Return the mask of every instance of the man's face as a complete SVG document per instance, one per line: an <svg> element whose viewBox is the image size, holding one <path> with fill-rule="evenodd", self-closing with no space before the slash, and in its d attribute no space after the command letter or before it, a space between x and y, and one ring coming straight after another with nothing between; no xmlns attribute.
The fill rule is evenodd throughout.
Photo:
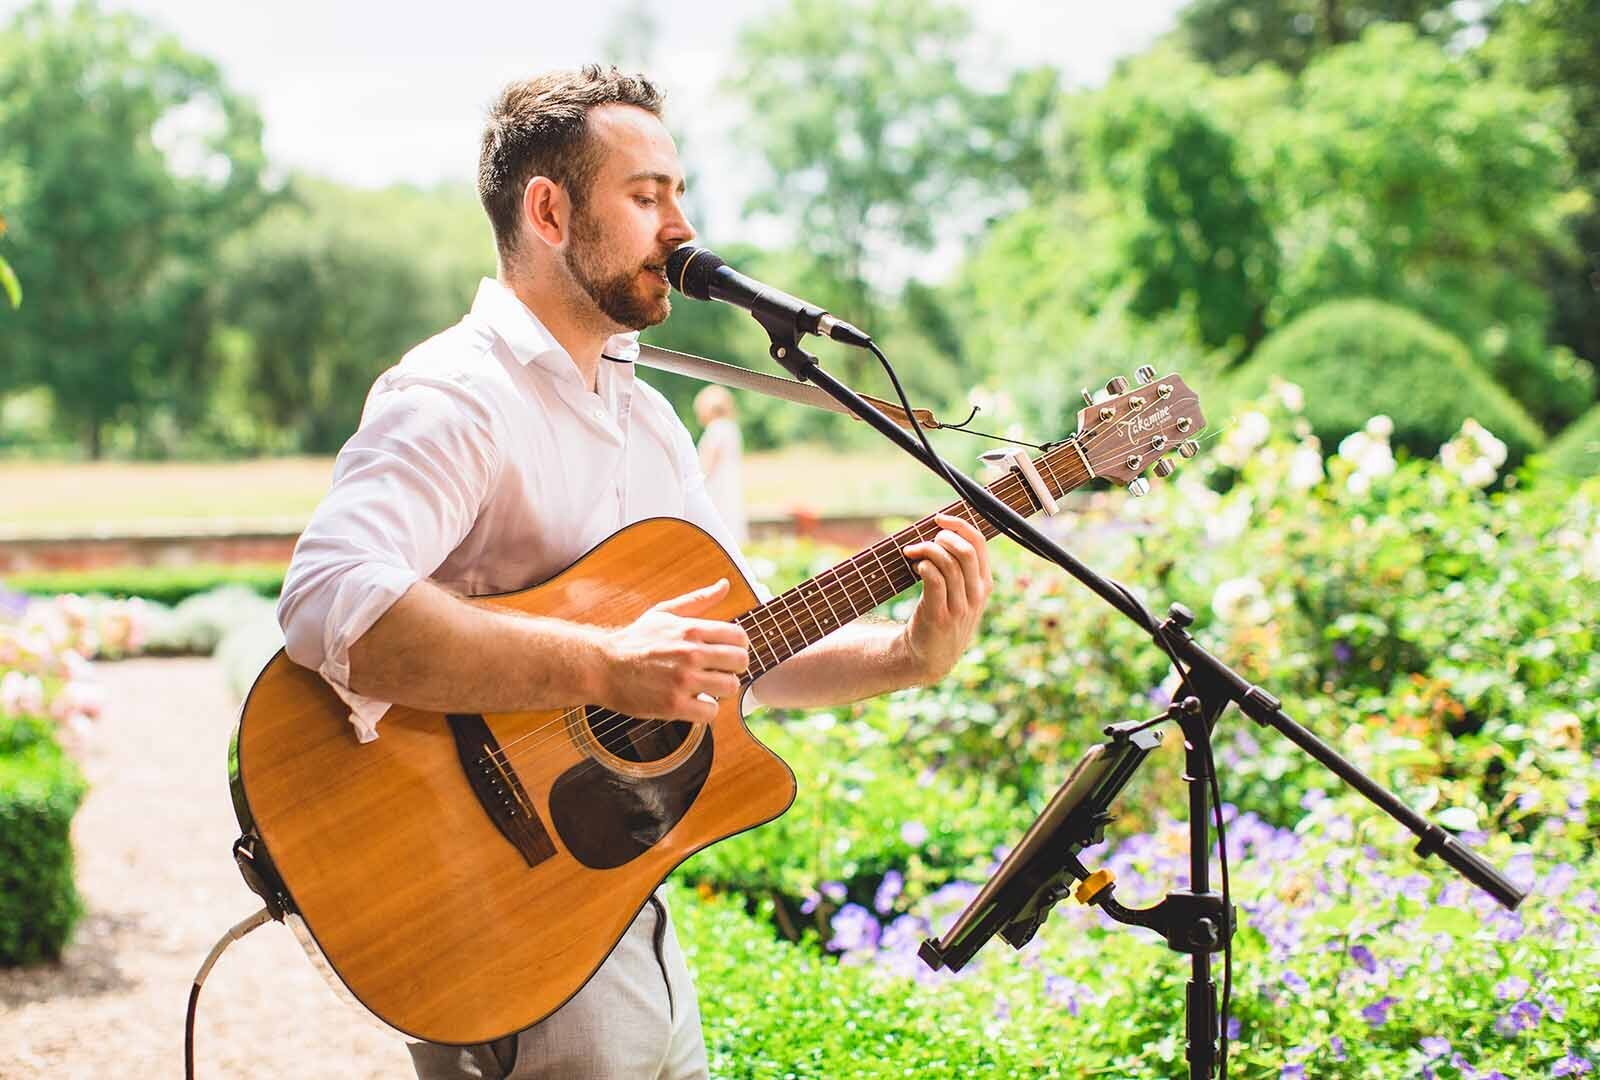
<svg viewBox="0 0 1600 1080"><path fill-rule="evenodd" d="M601 161L583 206L574 210L564 259L572 276L608 320L624 329L637 330L661 323L670 312L669 289L664 267L669 253L695 236L679 204L685 187L674 143L659 120L647 111L630 106L610 105L594 110L589 117L591 136L601 144Z"/></svg>

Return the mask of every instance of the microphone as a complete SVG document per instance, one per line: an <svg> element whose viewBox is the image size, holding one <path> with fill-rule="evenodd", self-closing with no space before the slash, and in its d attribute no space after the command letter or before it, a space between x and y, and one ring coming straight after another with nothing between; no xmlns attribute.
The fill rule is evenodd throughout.
<svg viewBox="0 0 1600 1080"><path fill-rule="evenodd" d="M669 282L685 295L698 300L716 300L749 310L765 327L771 319L779 320L783 328L830 338L837 342L865 348L872 342L870 336L846 322L834 318L822 309L746 276L729 267L723 259L705 248L685 244L675 249L667 259L666 269Z"/></svg>

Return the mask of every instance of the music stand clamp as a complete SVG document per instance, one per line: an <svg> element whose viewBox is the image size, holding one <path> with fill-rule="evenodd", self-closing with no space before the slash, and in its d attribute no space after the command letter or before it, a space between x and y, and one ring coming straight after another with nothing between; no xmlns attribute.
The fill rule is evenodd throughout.
<svg viewBox="0 0 1600 1080"><path fill-rule="evenodd" d="M1210 954L1224 950L1236 929L1236 913L1209 885L1209 756L1205 751L1209 730L1202 701L1182 691L1165 713L1147 721L1108 726L1103 730L1111 741L1091 747L1019 843L942 938L924 940L918 956L933 969L960 970L984 942L996 934L1016 949L1030 941L1055 904L1067 898L1076 879L1078 901L1100 907L1112 920L1156 931L1172 950L1191 954L1193 968L1187 996L1186 1023L1191 1076L1210 1076L1214 1070L1221 1027L1215 985L1210 973ZM1184 733L1186 752L1185 782L1189 785L1191 878L1189 890L1174 889L1158 903L1146 908L1127 908L1114 898L1114 879L1108 870L1090 872L1077 857L1085 847L1102 840L1104 826L1114 818L1110 805L1145 758L1163 739L1162 722L1175 722Z"/></svg>

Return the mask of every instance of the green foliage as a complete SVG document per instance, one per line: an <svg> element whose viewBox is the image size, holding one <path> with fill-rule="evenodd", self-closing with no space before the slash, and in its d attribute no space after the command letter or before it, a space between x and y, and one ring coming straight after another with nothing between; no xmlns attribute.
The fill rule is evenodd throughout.
<svg viewBox="0 0 1600 1080"><path fill-rule="evenodd" d="M80 772L55 743L49 722L0 715L0 845L0 965L19 965L57 958L82 912L82 903L74 885L70 824L86 790Z"/></svg>
<svg viewBox="0 0 1600 1080"><path fill-rule="evenodd" d="M480 277L494 274L494 255L481 209L469 192L449 190L426 192L402 187L362 192L299 177L276 208L227 246L223 260L224 293L220 310L225 377L222 414L243 425L221 433L224 442L326 453L336 451L355 429L369 384L413 345L456 322L469 307ZM263 432L246 423L247 417L266 424ZM419 245L428 251L427 259L418 259Z"/></svg>
<svg viewBox="0 0 1600 1080"><path fill-rule="evenodd" d="M18 169L1 178L19 247L12 258L20 275L37 286L33 301L10 318L0 342L0 390L41 383L54 389L59 419L75 431L90 456L99 456L108 423L126 420L147 440L156 415L186 427L202 416L211 379L207 351L212 257L223 238L255 215L263 205L261 120L251 105L228 90L217 68L137 16L105 13L89 2L62 11L40 2L22 10L0 34L0 141Z"/></svg>
<svg viewBox="0 0 1600 1080"><path fill-rule="evenodd" d="M1591 408L1584 416L1564 430L1547 448L1547 465L1555 471L1576 478L1590 477L1600 474L1600 406Z"/></svg>
<svg viewBox="0 0 1600 1080"><path fill-rule="evenodd" d="M905 888L896 906L915 900L957 876L976 874L991 861L994 848L1024 828L1033 815L1018 794L979 772L910 770L900 744L900 732L879 710L869 710L866 719L843 725L829 712L774 725L758 713L752 719L752 732L792 767L799 787L795 805L775 822L724 841L696 855L679 872L679 879L771 899L780 928L797 939L809 915L819 931L845 901L871 905L877 884L889 869L904 870Z"/></svg>
<svg viewBox="0 0 1600 1080"><path fill-rule="evenodd" d="M118 567L84 571L7 574L0 582L10 590L40 596L67 594L136 597L167 605L174 605L190 597L208 592L225 585L242 586L264 597L275 598L281 590L285 567L278 564L201 564L181 567Z"/></svg>
<svg viewBox="0 0 1600 1080"><path fill-rule="evenodd" d="M1483 77L1467 59L1454 56L1400 25L1373 28L1358 43L1330 51L1309 66L1280 106L1253 128L1257 167L1269 170L1278 195L1285 268L1275 314L1283 322L1330 299L1367 295L1420 312L1465 342L1476 358L1541 418L1558 425L1566 409L1583 408L1584 387L1541 371L1550 303L1540 288L1539 251L1561 246L1558 207L1567 182L1567 155L1548 100L1502 77Z"/></svg>
<svg viewBox="0 0 1600 1080"><path fill-rule="evenodd" d="M1038 166L1037 121L1053 107L1054 76L1048 72L1020 72L1004 90L988 95L973 88L968 72L980 62L970 15L952 4L913 2L868 3L861 0L797 0L776 16L755 21L739 36L740 65L727 81L760 121L742 126L747 138L772 169L772 186L755 200L752 209L798 218L805 241L840 283L862 294L875 279L868 262L900 247L926 249L954 229L981 225L981 215L959 216L950 207L984 203L1036 181Z"/></svg>
<svg viewBox="0 0 1600 1080"><path fill-rule="evenodd" d="M1394 441L1420 456L1430 456L1458 430L1465 419L1474 418L1505 442L1515 462L1542 444L1543 434L1525 413L1477 367L1460 342L1413 312L1375 301L1357 300L1326 303L1276 332L1237 374L1232 388L1241 398L1262 394L1275 377L1299 383L1306 391L1307 417L1316 435L1330 448L1376 413L1387 414L1395 423Z"/></svg>
<svg viewBox="0 0 1600 1080"><path fill-rule="evenodd" d="M1299 71L1315 56L1330 48L1356 40L1366 27L1384 22L1405 22L1433 36L1447 38L1461 28L1460 6L1448 0L1192 0L1179 16L1183 40L1196 55L1226 72L1244 71L1259 63L1273 64L1291 71Z"/></svg>
<svg viewBox="0 0 1600 1080"><path fill-rule="evenodd" d="M4 257L0 255L0 291L3 291L13 308L20 307L22 296L20 284L14 271ZM0 237L6 233L7 225L4 216L0 214Z"/></svg>
<svg viewBox="0 0 1600 1080"><path fill-rule="evenodd" d="M1214 82L1180 58L1160 52L1124 67L1102 90L1076 104L1073 123L1075 154L1081 158L1088 189L1079 199L1096 210L1079 216L1106 223L1092 233L1107 265L1090 304L1123 285L1132 288L1128 310L1146 320L1174 310L1189 313L1203 346L1247 353L1262 337L1264 313L1277 284L1279 255L1265 195L1256 179L1245 174L1239 144L1213 98Z"/></svg>
<svg viewBox="0 0 1600 1080"><path fill-rule="evenodd" d="M1600 7L1588 0L1508 0L1497 7L1498 26L1482 50L1488 62L1525 86L1552 91L1561 99L1564 131L1573 154L1579 188L1569 202L1567 227L1575 252L1546 252L1544 281L1555 307L1551 338L1572 348L1592 365L1600 364L1600 320L1594 317L1600 275Z"/></svg>

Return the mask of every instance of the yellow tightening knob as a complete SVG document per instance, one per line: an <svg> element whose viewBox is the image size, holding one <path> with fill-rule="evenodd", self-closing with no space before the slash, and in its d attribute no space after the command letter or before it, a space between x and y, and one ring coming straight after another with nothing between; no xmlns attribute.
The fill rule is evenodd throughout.
<svg viewBox="0 0 1600 1080"><path fill-rule="evenodd" d="M1102 869L1093 873L1078 886L1075 892L1075 897L1080 903L1089 904L1093 903L1100 893L1109 887L1114 883L1114 875L1108 870Z"/></svg>

